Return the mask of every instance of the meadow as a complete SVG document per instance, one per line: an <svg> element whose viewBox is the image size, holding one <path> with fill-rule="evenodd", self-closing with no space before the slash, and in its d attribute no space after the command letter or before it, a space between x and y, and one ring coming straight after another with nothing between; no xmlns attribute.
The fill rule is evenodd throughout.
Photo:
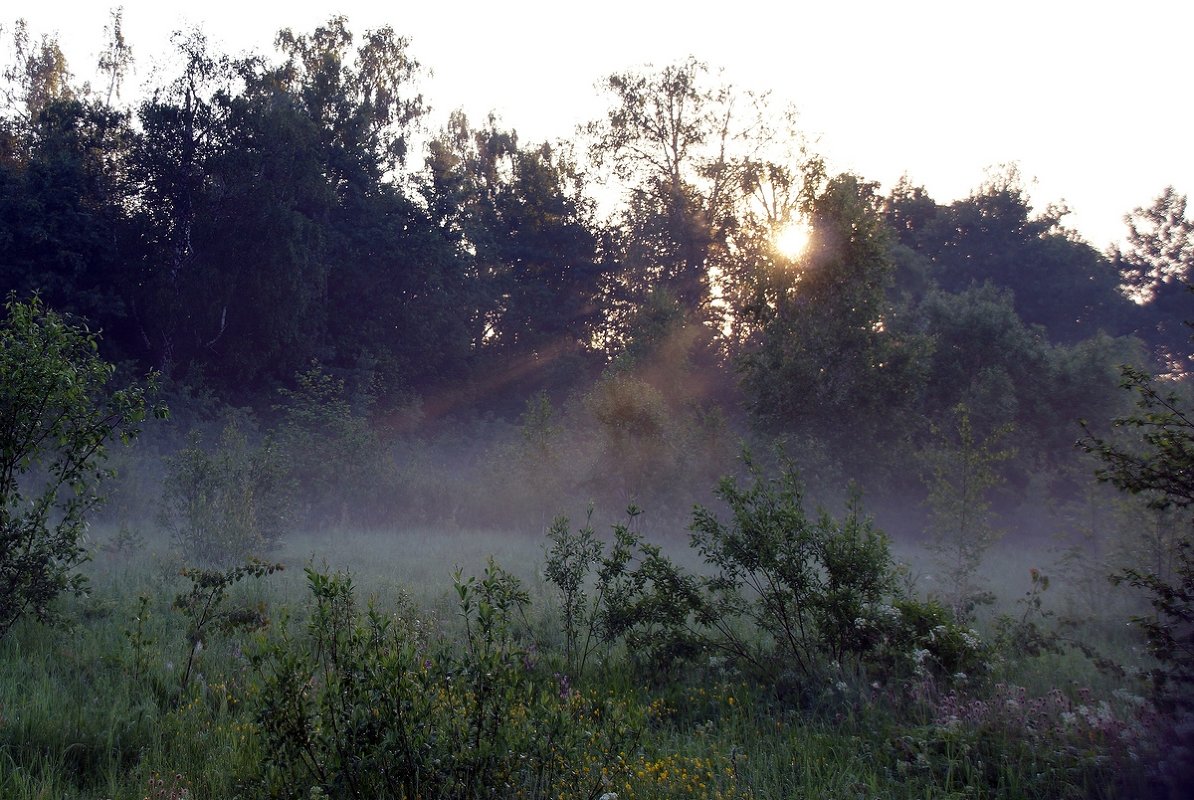
<svg viewBox="0 0 1194 800"><path fill-rule="evenodd" d="M186 573L171 543L124 529L93 530L90 595L68 601L66 629L21 622L0 643L0 797L25 798L477 797L642 798L1031 798L1180 796L1172 738L1148 698L1142 672L1149 666L1140 635L1123 622L1131 599L1107 586L1096 607L1062 577L1042 592L1039 577L1057 566L1056 551L997 546L986 560L983 576L998 598L974 619L973 676L944 675L927 663L943 655L913 650L913 668L849 657L799 675L776 661L751 666L727 653L665 651L648 658L649 639L591 637L583 664L577 657L583 638L568 636L566 596L547 576L552 541L534 533L426 529L294 535L269 555L278 572L235 575L236 569ZM917 548L897 548L906 594L923 593L930 562ZM660 549L695 574L703 568L681 533L672 532ZM600 577L594 569L578 591L586 603ZM597 531L593 538L612 548L611 531Z"/></svg>
<svg viewBox="0 0 1194 800"><path fill-rule="evenodd" d="M610 73L597 84L602 110L558 143L522 139L497 113L471 121L459 110L433 131L411 42L388 25L357 34L339 14L307 32L283 27L271 52L229 54L196 27L173 36L170 56L135 95L119 91L134 61L115 10L96 85L77 83L56 38L19 21L0 32L8 46L0 91L0 799L319 798L1182 798L1194 784L1194 406L1190 311L1194 237L1187 196L1171 186L1126 216L1124 238L1102 253L1068 226L1065 203L1043 205L1015 162L992 169L967 197L940 201L906 175L892 186L831 166L786 102L743 86L697 56Z"/></svg>

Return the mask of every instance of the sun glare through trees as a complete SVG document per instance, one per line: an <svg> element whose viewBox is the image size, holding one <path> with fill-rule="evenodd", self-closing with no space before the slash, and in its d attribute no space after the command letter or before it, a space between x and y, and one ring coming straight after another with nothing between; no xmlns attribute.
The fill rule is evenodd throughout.
<svg viewBox="0 0 1194 800"><path fill-rule="evenodd" d="M807 223L800 221L793 221L778 229L774 237L774 244L779 253L789 260L796 260L803 256L809 245L812 232Z"/></svg>

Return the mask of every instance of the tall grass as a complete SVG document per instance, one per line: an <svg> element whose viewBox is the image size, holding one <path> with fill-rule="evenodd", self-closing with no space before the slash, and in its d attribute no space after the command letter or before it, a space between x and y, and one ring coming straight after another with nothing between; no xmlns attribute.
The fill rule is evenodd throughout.
<svg viewBox="0 0 1194 800"><path fill-rule="evenodd" d="M171 602L186 587L168 547L155 543L132 553L98 553L89 568L94 590L67 609L76 624L60 631L22 622L0 644L0 798L40 798L252 798L266 796L268 758L256 718L262 681L248 657L286 629L299 637L310 606L303 565L351 570L362 602L369 596L384 613L418 614L423 623L458 644L463 631L452 596L452 566L477 575L490 555L520 578L531 599L522 635L539 661L531 678L558 687L562 641L559 612L543 579L543 540L537 536L419 530L391 534L342 532L292 537L273 558L288 566L285 572L234 586L228 603L264 606L271 626L259 634L211 634L196 658L196 675L182 686L181 668L189 653L185 619ZM1138 635L1111 616L1065 635L1078 636L1130 670L1126 677L1110 676L1073 649L1035 657L996 652L989 681L961 699L927 684L907 690L847 677L794 703L773 686L753 684L715 662L684 663L646 687L617 649L602 653L599 667L584 677L583 692L616 700L641 722L629 745L615 753L577 753L562 769L590 776L591 798L614 792L620 798L974 798L1144 797L1162 790L1154 769L1158 755L1139 711L1142 687L1132 675L1144 665ZM995 613L1018 614L1017 598L1030 588L1027 568L1047 563L1048 552L1019 549L995 552L987 579L1002 598L982 626L988 636ZM1106 714L1104 727L1069 718L1063 708L1010 715L993 685L1023 687L1029 701L1059 690L1071 708ZM960 719L947 718L949 703L975 698L989 705ZM539 786L493 786L492 797L547 796ZM1059 609L1068 603L1063 584L1048 600Z"/></svg>

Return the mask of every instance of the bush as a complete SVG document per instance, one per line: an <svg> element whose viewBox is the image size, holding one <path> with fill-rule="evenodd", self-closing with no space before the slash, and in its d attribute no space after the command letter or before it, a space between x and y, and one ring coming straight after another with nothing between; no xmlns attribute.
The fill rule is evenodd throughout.
<svg viewBox="0 0 1194 800"><path fill-rule="evenodd" d="M618 476L621 485L615 487L623 498L646 495L661 488L660 484L673 474L675 458L670 412L661 393L647 382L628 373L613 373L600 381L585 397L584 403L596 424L604 451L601 458L601 468L603 476Z"/></svg>
<svg viewBox="0 0 1194 800"><path fill-rule="evenodd" d="M935 600L924 601L911 598L899 598L892 603L889 624L883 626L884 639L875 661L887 677L902 679L926 678L945 685L963 682L983 676L988 670L990 650L975 631L959 623L950 609Z"/></svg>
<svg viewBox="0 0 1194 800"><path fill-rule="evenodd" d="M648 668L669 665L675 658L707 656L775 685L795 680L805 691L855 670L883 679L939 678L950 683L982 670L987 650L974 632L959 625L951 611L935 601L923 602L898 595L896 571L884 536L863 513L857 492L853 494L844 517L837 521L824 511L813 518L804 509L803 490L790 467L776 479L765 479L747 457L754 483L744 489L732 478L723 479L716 493L730 507L731 519L725 522L699 505L693 513L691 544L710 569L704 577L685 572L627 524L616 525L610 547L596 540L590 525L570 534L566 517L557 519L549 534L546 577L558 589L563 613L566 662L579 677L596 642L625 641L633 658ZM639 511L631 508L631 525Z"/></svg>
<svg viewBox="0 0 1194 800"><path fill-rule="evenodd" d="M53 621L52 601L64 592L79 594L84 590L85 578L73 570L86 559L83 543L88 514L103 502L100 487L113 475L104 465L107 445L116 437L127 441L136 435L146 415L146 390L136 385L110 392L107 387L115 368L98 356L98 335L48 309L36 297L22 304L11 295L6 305L7 318L0 327L0 637L26 612L43 621ZM164 407L153 411L164 417Z"/></svg>
<svg viewBox="0 0 1194 800"><path fill-rule="evenodd" d="M721 481L717 494L729 507L733 518L726 524L706 509L698 507L694 514L692 544L715 573L704 582L709 596L705 620L716 633L716 646L769 672L792 668L805 677L821 674L829 664L864 660L879 644L883 620L878 617L894 591L895 574L885 538L863 514L857 493L852 498L844 518L839 522L824 512L811 518L804 509L802 489L790 468L775 480L765 480L748 460L755 483L743 490L732 477Z"/></svg>
<svg viewBox="0 0 1194 800"><path fill-rule="evenodd" d="M644 724L642 713L614 698L582 695L569 687L567 681L537 668L531 654L518 645L513 626L528 598L516 579L491 563L480 579L456 577L458 608L467 632L462 649L430 635L419 619L384 613L372 605L361 614L350 577L307 571L314 603L305 638L284 637L265 647L252 658L263 681L256 708L256 721L264 736L267 783L273 796L299 798L318 796L365 798L474 798L498 796L597 797L608 780L626 776L618 754L626 751Z"/></svg>

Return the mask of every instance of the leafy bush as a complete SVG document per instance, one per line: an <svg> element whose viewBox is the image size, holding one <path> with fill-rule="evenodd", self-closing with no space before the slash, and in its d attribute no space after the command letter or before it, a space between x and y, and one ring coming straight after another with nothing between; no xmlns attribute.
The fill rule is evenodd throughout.
<svg viewBox="0 0 1194 800"><path fill-rule="evenodd" d="M804 509L803 490L790 467L775 479L766 479L747 458L754 483L744 489L732 478L723 479L716 493L729 507L732 516L726 523L702 506L693 511L691 544L711 571L701 577L682 570L628 524L615 525L613 543L608 547L596 540L590 525L570 534L567 519L559 518L551 529L546 578L559 589L564 619L566 658L570 668L580 675L595 643L624 640L634 659L648 666L670 665L677 657L713 656L770 683L796 681L805 688L854 668L880 678L907 679L930 676L950 682L983 670L986 650L976 633L959 625L950 610L934 601L922 602L897 594L897 574L884 536L863 513L855 492L841 521L823 512L812 518Z"/></svg>
<svg viewBox="0 0 1194 800"><path fill-rule="evenodd" d="M226 426L215 450L210 452L204 449L197 435L192 435L190 445L168 460L159 519L178 545L187 560L222 566L234 565L253 555L260 555L280 540L287 522L291 489L272 443L268 440L256 447L250 445L240 423L233 421Z"/></svg>
<svg viewBox="0 0 1194 800"><path fill-rule="evenodd" d="M579 694L560 678L537 670L531 654L517 645L513 626L528 598L516 579L491 563L480 579L456 577L457 604L467 632L462 649L432 636L418 619L383 613L372 604L363 615L358 610L350 577L307 571L314 603L305 638L295 639L288 634L261 649L253 658L262 680L255 716L264 738L268 788L274 796L300 798L315 796L366 798L445 798L509 796L522 789L530 796L598 797L606 783L625 769L617 759L643 727L642 714L619 700Z"/></svg>
<svg viewBox="0 0 1194 800"><path fill-rule="evenodd" d="M582 675L592 645L596 616L601 605L601 594L592 600L586 590L589 573L604 549L603 544L597 540L591 522L591 510L585 526L572 533L568 517L559 516L555 519L547 534L550 544L547 550L544 573L546 580L558 589L564 628L565 662L573 677ZM582 625L586 637L581 641Z"/></svg>
<svg viewBox="0 0 1194 800"><path fill-rule="evenodd" d="M874 660L886 677L905 679L925 678L946 685L984 676L989 666L989 649L974 630L959 623L949 608L932 599L924 601L912 598L898 598L892 602L889 623L882 628L884 638Z"/></svg>
<svg viewBox="0 0 1194 800"><path fill-rule="evenodd" d="M635 505L628 508L629 521L613 525L613 542L608 545L596 539L590 522L573 534L566 517L558 517L547 535L552 544L548 550L545 578L557 587L564 620L565 662L574 678L583 678L587 661L599 646L609 647L623 639L636 663L665 670L675 658L693 655L697 644L689 621L702 604L698 579L684 572L634 528L640 510Z"/></svg>
<svg viewBox="0 0 1194 800"><path fill-rule="evenodd" d="M104 465L107 445L117 436L126 441L136 436L146 415L146 390L135 385L114 391L107 389L115 368L98 356L98 335L46 308L37 297L20 303L11 295L5 307L7 316L0 328L0 638L23 614L30 613L42 621L54 620L52 602L63 592L79 594L84 590L85 578L73 570L86 558L83 540L89 513L103 502L99 487L113 475ZM153 411L164 417L164 407Z"/></svg>
<svg viewBox="0 0 1194 800"><path fill-rule="evenodd" d="M246 577L261 578L283 569L281 564L268 564L251 558L247 563L226 570L184 569L181 575L191 583L189 591L177 595L173 605L187 617L188 657L180 679L181 686L186 689L198 656L204 648L204 641L213 630L226 634L241 630L256 630L269 623L262 606L247 608L225 608L225 602L230 588Z"/></svg>
<svg viewBox="0 0 1194 800"><path fill-rule="evenodd" d="M628 373L615 372L602 379L585 398L585 405L597 425L604 448L601 467L604 475L618 477L622 485L617 487L623 497L640 496L657 488L661 479L670 475L675 454L670 439L670 414L662 394L647 382Z"/></svg>
<svg viewBox="0 0 1194 800"><path fill-rule="evenodd" d="M823 512L813 519L804 510L802 490L791 468L775 480L765 480L750 462L754 483L743 490L733 478L723 479L716 494L731 508L731 521L724 522L702 507L694 512L692 544L716 573L704 581L709 598L703 621L716 632L714 641L717 647L770 672L790 666L806 677L820 674L828 663L863 659L878 646L883 621L877 616L894 590L895 576L885 538L862 513L859 497L854 493L844 518L839 522Z"/></svg>

